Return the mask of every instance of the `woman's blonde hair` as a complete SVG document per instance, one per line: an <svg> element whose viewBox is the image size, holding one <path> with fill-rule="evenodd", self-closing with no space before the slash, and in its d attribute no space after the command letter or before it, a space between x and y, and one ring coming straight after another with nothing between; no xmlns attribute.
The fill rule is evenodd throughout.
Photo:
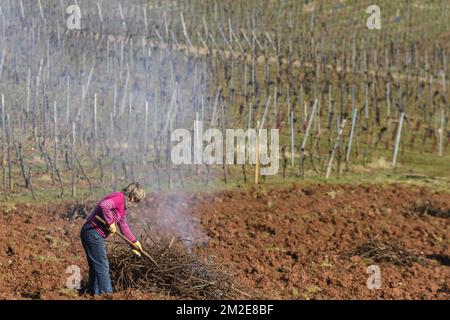
<svg viewBox="0 0 450 320"><path fill-rule="evenodd" d="M141 200L145 198L145 192L143 188L141 186L139 182L134 182L122 189L122 193L126 196L129 201L137 203L141 201Z"/></svg>

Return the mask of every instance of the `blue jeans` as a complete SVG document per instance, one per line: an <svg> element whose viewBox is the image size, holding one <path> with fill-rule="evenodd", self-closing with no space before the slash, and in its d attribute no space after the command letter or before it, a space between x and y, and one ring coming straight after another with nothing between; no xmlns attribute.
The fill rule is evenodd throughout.
<svg viewBox="0 0 450 320"><path fill-rule="evenodd" d="M105 293L112 293L112 287L109 272L109 263L108 261L103 237L92 227L87 223L82 227L80 235L82 243L87 257L89 268L89 279L88 290L91 295L99 295Z"/></svg>

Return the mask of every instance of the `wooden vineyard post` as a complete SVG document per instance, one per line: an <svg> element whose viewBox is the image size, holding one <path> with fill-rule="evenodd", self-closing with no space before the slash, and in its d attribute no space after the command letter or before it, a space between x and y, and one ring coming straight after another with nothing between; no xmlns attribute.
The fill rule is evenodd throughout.
<svg viewBox="0 0 450 320"><path fill-rule="evenodd" d="M6 115L6 129L7 149L7 153L8 173L8 184L9 190L10 192L14 192L13 188L12 175L12 167L11 150L12 130L12 128L10 116L8 112Z"/></svg>
<svg viewBox="0 0 450 320"><path fill-rule="evenodd" d="M115 177L114 168L114 124L114 115L111 111L110 116L110 165L111 181L116 181ZM116 185L113 186L116 187Z"/></svg>
<svg viewBox="0 0 450 320"><path fill-rule="evenodd" d="M170 145L171 141L170 138L173 126L173 119L171 118L169 119L168 120L169 124L168 126L167 139L166 158L166 166L168 182L168 190L171 190L172 188L172 166L170 156Z"/></svg>
<svg viewBox="0 0 450 320"><path fill-rule="evenodd" d="M444 138L445 124L445 120L444 107L441 107L440 114L440 128L438 129L439 133L439 149L438 153L441 158L443 156L444 146ZM443 92L446 98L447 96L447 89L446 78L444 70L441 70Z"/></svg>
<svg viewBox="0 0 450 320"><path fill-rule="evenodd" d="M248 124L247 126L249 130L252 126L252 119L253 107L252 102L250 102L249 106L248 110L249 108L248 115Z"/></svg>
<svg viewBox="0 0 450 320"><path fill-rule="evenodd" d="M148 149L147 150L148 140L148 122L149 108L149 104L148 99L145 104L145 110L144 129L144 137L142 153L142 164L145 165L146 156Z"/></svg>
<svg viewBox="0 0 450 320"><path fill-rule="evenodd" d="M122 38L121 43L120 52L119 69L119 80L122 80L123 69L124 55L124 43Z"/></svg>
<svg viewBox="0 0 450 320"><path fill-rule="evenodd" d="M334 113L333 112L332 93L332 85L329 85L328 96L328 127L327 125L328 130L331 130L332 126L333 117ZM354 85L352 88L352 107L354 104Z"/></svg>
<svg viewBox="0 0 450 320"><path fill-rule="evenodd" d="M226 132L226 115L225 110L224 103L221 103L222 117L221 122L222 132ZM223 158L222 163L222 168L224 176L224 181L226 185L228 182L228 176L226 162L224 158ZM223 157L226 156L223 153Z"/></svg>
<svg viewBox="0 0 450 320"><path fill-rule="evenodd" d="M27 178L28 184L32 194L32 197L35 201L36 199L36 197L34 189L32 183L32 167L30 167L28 172L28 176Z"/></svg>
<svg viewBox="0 0 450 320"><path fill-rule="evenodd" d="M351 128L350 135L346 152L346 156L345 161L348 167L348 162L349 162L352 144L354 134L356 123L358 111L359 110L355 108L353 109L352 118L352 124Z"/></svg>
<svg viewBox="0 0 450 320"><path fill-rule="evenodd" d="M195 49L190 40L186 27L183 14L184 13L180 12L180 17L183 29L183 33L186 40L189 46L189 48L186 53L188 54L190 49L193 54L195 51Z"/></svg>
<svg viewBox="0 0 450 320"><path fill-rule="evenodd" d="M328 179L330 177L332 169L332 165L335 153L341 143L341 138L347 121L348 120L344 118L341 123L339 130L338 135L336 139L335 144L331 152L331 154L329 160L325 177L325 179Z"/></svg>
<svg viewBox="0 0 450 320"><path fill-rule="evenodd" d="M277 86L275 86L274 97L274 112L275 124L277 127L278 123L278 118L277 101Z"/></svg>
<svg viewBox="0 0 450 320"><path fill-rule="evenodd" d="M31 70L29 67L28 71L27 80L27 92L26 113L25 115L27 120L28 118L28 117L30 109L31 89ZM26 128L26 123L24 127Z"/></svg>
<svg viewBox="0 0 450 320"><path fill-rule="evenodd" d="M127 66L127 75L124 88L122 100L119 111L119 116L123 114L125 110L126 99L128 91L129 82L130 74L128 67L128 64Z"/></svg>
<svg viewBox="0 0 450 320"><path fill-rule="evenodd" d="M97 154L97 114L97 93L95 93L94 95L94 99L93 118L94 123L93 142L93 150L94 158L96 158Z"/></svg>
<svg viewBox="0 0 450 320"><path fill-rule="evenodd" d="M364 87L364 124L363 128L366 133L366 144L364 152L364 164L366 164L368 159L369 153L369 146L371 143L370 129L369 116L369 100L368 96L369 92L369 84L366 78L366 81ZM367 65L365 68L366 69Z"/></svg>
<svg viewBox="0 0 450 320"><path fill-rule="evenodd" d="M387 82L386 85L386 98L387 108L386 112L387 122L387 130L386 137L387 135L386 144L386 149L389 149L391 140L390 141L391 123L391 115L390 117L391 112L391 108L390 91L390 82Z"/></svg>
<svg viewBox="0 0 450 320"><path fill-rule="evenodd" d="M1 99L2 100L1 121L2 129L1 134L2 132L2 137L1 141L2 147L2 163L3 181L3 185L4 195L7 200L8 195L7 194L7 187L6 166L6 152L5 143L6 145L5 137L6 133L5 122L5 98L3 93Z"/></svg>
<svg viewBox="0 0 450 320"><path fill-rule="evenodd" d="M80 134L83 128L84 116L83 117L84 111L84 101L85 89L84 85L82 85L81 90L81 102L79 111L80 127ZM80 137L80 141L81 143L81 139Z"/></svg>
<svg viewBox="0 0 450 320"><path fill-rule="evenodd" d="M195 163L196 173L196 175L199 175L200 170L199 165L198 163ZM196 139L199 139L198 132L199 131L194 129L195 138L193 138L197 140L195 141L201 141ZM199 118L199 113L197 112L195 112L195 120L198 124Z"/></svg>
<svg viewBox="0 0 450 320"><path fill-rule="evenodd" d="M290 122L291 140L291 166L294 167L294 157L295 143L294 120L294 113L292 110L290 113Z"/></svg>
<svg viewBox="0 0 450 320"><path fill-rule="evenodd" d="M72 123L72 130L71 149L71 191L72 197L75 197L76 195L75 176L75 166L74 155L74 151L76 140L76 124L74 120Z"/></svg>
<svg viewBox="0 0 450 320"><path fill-rule="evenodd" d="M444 135L445 123L444 108L441 108L440 116L440 120L439 137L439 156L441 157L443 156L444 144Z"/></svg>
<svg viewBox="0 0 450 320"><path fill-rule="evenodd" d="M397 162L398 151L400 142L401 133L403 122L404 114L402 111L400 114L399 121L396 138L394 150L393 160L392 163L392 167L395 169Z"/></svg>
<svg viewBox="0 0 450 320"><path fill-rule="evenodd" d="M130 128L131 128L131 121L133 101L133 93L131 90L129 94L129 99L127 117L127 127ZM130 142L131 136L131 129L129 129L128 131L127 129L127 134L126 138L127 148L129 148L131 144L131 140Z"/></svg>
<svg viewBox="0 0 450 320"><path fill-rule="evenodd" d="M259 182L259 174L260 170L259 157L259 147L260 129L260 123L258 120L256 128L256 137L255 156L256 160L255 167L255 173L254 182L256 186Z"/></svg>
<svg viewBox="0 0 450 320"><path fill-rule="evenodd" d="M70 106L70 76L67 76L67 86L66 103L66 110L65 125L68 126L69 124Z"/></svg>
<svg viewBox="0 0 450 320"><path fill-rule="evenodd" d="M54 158L53 162L55 170L57 171L58 163L58 158L57 154L58 148L58 138L57 117L57 110L56 101L54 101L53 106L53 142L54 152L53 156Z"/></svg>
<svg viewBox="0 0 450 320"><path fill-rule="evenodd" d="M264 127L265 121L269 107L271 97L270 95L267 99L264 113L262 117L261 122L257 120L256 133L256 156L255 177L255 184L258 184L259 180L260 165L259 162L259 148L260 132L263 127Z"/></svg>
<svg viewBox="0 0 450 320"><path fill-rule="evenodd" d="M269 80L270 76L269 65L269 57L267 41L268 41L267 37L265 37L264 42L264 76L266 88L268 91L269 87Z"/></svg>
<svg viewBox="0 0 450 320"><path fill-rule="evenodd" d="M100 34L104 30L103 25L103 20L104 22L102 11L101 6L99 2L96 3L99 17L100 20L101 28Z"/></svg>
<svg viewBox="0 0 450 320"><path fill-rule="evenodd" d="M310 131L316 112L318 101L319 100L315 99L312 111L311 111L309 120L307 126L304 138L302 144L300 148L300 164L303 165L304 153L305 148L308 140L308 138ZM306 115L306 102L305 104L305 117Z"/></svg>

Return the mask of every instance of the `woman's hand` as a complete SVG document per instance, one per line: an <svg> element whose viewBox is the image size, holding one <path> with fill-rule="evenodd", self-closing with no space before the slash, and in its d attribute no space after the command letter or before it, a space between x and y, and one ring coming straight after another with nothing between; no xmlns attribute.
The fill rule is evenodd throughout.
<svg viewBox="0 0 450 320"><path fill-rule="evenodd" d="M111 223L113 224L109 225L108 230L109 234L112 235L115 233L116 233L117 229L115 223Z"/></svg>
<svg viewBox="0 0 450 320"><path fill-rule="evenodd" d="M141 245L139 241L136 241L133 245L135 249L132 250L133 253L139 257L141 257L141 252L139 252L143 250Z"/></svg>
<svg viewBox="0 0 450 320"><path fill-rule="evenodd" d="M134 246L136 250L140 250L141 251L143 250L141 245L139 241L137 241L133 243L133 247Z"/></svg>

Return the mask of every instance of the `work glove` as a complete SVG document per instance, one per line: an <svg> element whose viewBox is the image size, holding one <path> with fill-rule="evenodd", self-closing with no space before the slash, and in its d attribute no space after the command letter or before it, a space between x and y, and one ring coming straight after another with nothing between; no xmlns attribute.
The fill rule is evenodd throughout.
<svg viewBox="0 0 450 320"><path fill-rule="evenodd" d="M111 223L113 224L109 225L108 230L109 234L112 235L117 231L115 223Z"/></svg>
<svg viewBox="0 0 450 320"><path fill-rule="evenodd" d="M141 257L141 252L139 251L142 251L142 247L139 241L137 241L133 243L133 245L135 249L132 250L133 253L139 257Z"/></svg>

